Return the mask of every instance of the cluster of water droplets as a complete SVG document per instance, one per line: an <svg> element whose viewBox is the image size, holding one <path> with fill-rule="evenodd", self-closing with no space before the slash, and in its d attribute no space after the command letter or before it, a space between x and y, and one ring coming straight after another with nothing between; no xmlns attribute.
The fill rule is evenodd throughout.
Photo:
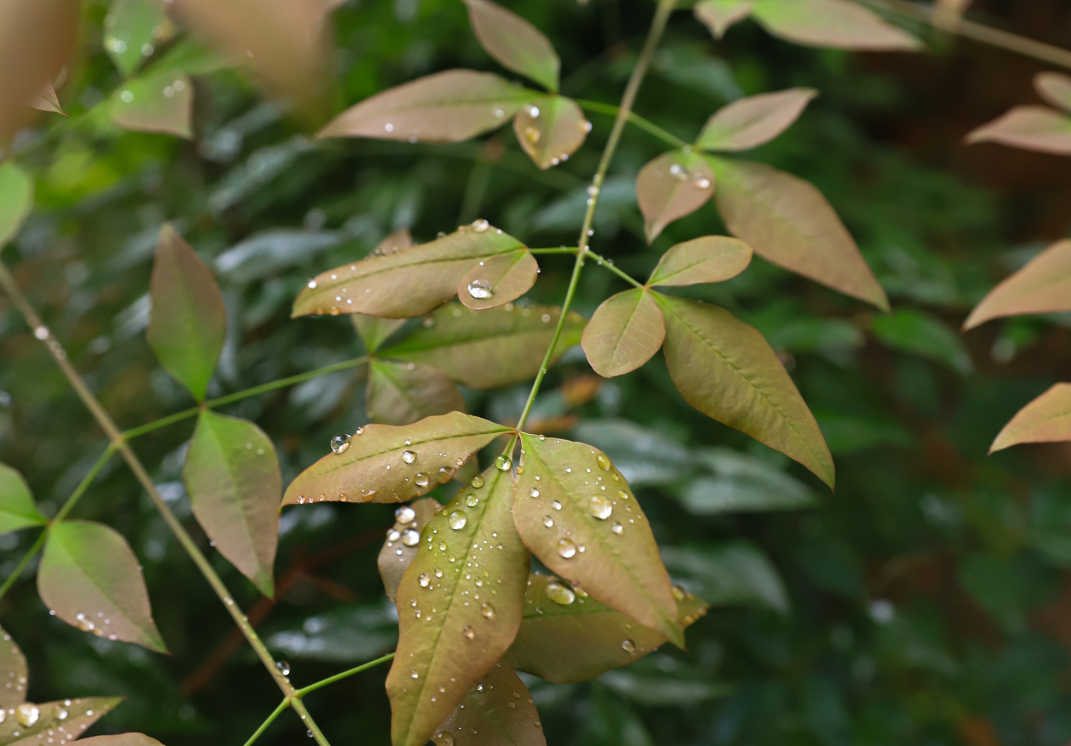
<svg viewBox="0 0 1071 746"><path fill-rule="evenodd" d="M71 714L68 709L78 706L71 700L40 705L26 702L9 709L0 708L0 724L9 722L9 718L14 724L11 731L7 735L15 739L36 737L36 742L43 744L54 744L62 746L79 738L88 727L89 723L80 723L72 732L67 721ZM87 710L82 713L76 712L74 716L92 718L94 714L93 710ZM29 729L25 734L20 728Z"/></svg>
<svg viewBox="0 0 1071 746"><path fill-rule="evenodd" d="M99 637L107 637L107 639L114 641L119 638L116 634L107 630L111 623L111 619L106 616L104 612L98 612L94 615L89 615L83 612L78 612L75 616L74 626L85 632L89 632Z"/></svg>
<svg viewBox="0 0 1071 746"><path fill-rule="evenodd" d="M707 190L711 188L712 182L710 178L705 174L699 171L690 171L683 165L675 163L669 169L670 176L682 183L690 181L695 188L701 190Z"/></svg>

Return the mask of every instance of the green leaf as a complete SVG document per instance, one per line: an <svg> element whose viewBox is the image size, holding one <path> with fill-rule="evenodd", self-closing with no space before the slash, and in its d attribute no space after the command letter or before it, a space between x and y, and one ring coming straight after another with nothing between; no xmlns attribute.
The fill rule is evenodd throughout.
<svg viewBox="0 0 1071 746"><path fill-rule="evenodd" d="M520 624L530 559L515 530L511 510L515 488L512 474L490 466L475 482L463 488L423 529L419 551L398 587L400 638L396 658L386 682L392 708L392 739L395 746L423 746L471 688L487 675L512 643Z"/></svg>
<svg viewBox="0 0 1071 746"><path fill-rule="evenodd" d="M63 110L55 90L52 83L46 84L30 102L31 107L43 111L60 114L66 117L68 116Z"/></svg>
<svg viewBox="0 0 1071 746"><path fill-rule="evenodd" d="M478 267L480 262L525 248L521 242L481 220L430 243L403 249L389 255L374 255L323 273L307 284L294 303L293 317L315 314L363 313L390 318L408 318L424 314L447 302L458 293L459 284L471 269Z"/></svg>
<svg viewBox="0 0 1071 746"><path fill-rule="evenodd" d="M983 142L993 142L1021 149L1060 155L1071 155L1071 117L1047 108L1035 106L1020 106L1014 108L996 120L976 129L967 135L966 142L972 144Z"/></svg>
<svg viewBox="0 0 1071 746"><path fill-rule="evenodd" d="M846 294L869 302L883 310L888 310L888 300L852 238L824 196L809 183L763 164L708 157L718 179L717 205L731 233L749 244L758 255L773 263Z"/></svg>
<svg viewBox="0 0 1071 746"><path fill-rule="evenodd" d="M645 219L645 232L649 245L673 221L693 213L708 202L714 192L714 174L705 159L700 155L678 151L672 151L662 155L645 165L638 175L636 185L637 201Z"/></svg>
<svg viewBox="0 0 1071 746"><path fill-rule="evenodd" d="M391 425L408 425L430 416L466 411L464 400L454 384L446 375L431 367L414 363L403 363L375 360L369 364L369 376L366 392L366 411L369 418L376 423Z"/></svg>
<svg viewBox="0 0 1071 746"><path fill-rule="evenodd" d="M174 27L166 16L164 4L158 0L114 0L104 21L105 32L104 48L124 77L130 76L141 64L144 59L152 55L157 45L167 42L174 33Z"/></svg>
<svg viewBox="0 0 1071 746"><path fill-rule="evenodd" d="M623 375L639 368L654 356L661 347L665 336L665 320L662 312L648 290L638 288L617 294L601 304L584 330L582 341L587 359L596 373L606 378Z"/></svg>
<svg viewBox="0 0 1071 746"><path fill-rule="evenodd" d="M972 361L960 336L951 328L938 318L918 311L907 310L874 318L872 332L877 338L889 347L944 363L962 375L966 375L973 370Z"/></svg>
<svg viewBox="0 0 1071 746"><path fill-rule="evenodd" d="M438 369L465 386L476 389L493 389L531 380L537 374L545 353L553 338L560 308L534 305L519 306L507 305L501 308L478 312L466 308L460 304L452 304L441 308L423 319L419 327L398 344L382 351L383 357L426 364ZM574 312L569 314L551 362L555 363L571 347L580 342L586 320Z"/></svg>
<svg viewBox="0 0 1071 746"><path fill-rule="evenodd" d="M71 625L101 637L139 644L156 652L167 653L166 648L152 619L149 599L138 561L127 542L118 532L102 524L78 521L69 521L51 526L38 574L38 589L43 602L59 618Z"/></svg>
<svg viewBox="0 0 1071 746"><path fill-rule="evenodd" d="M1018 315L1060 312L1071 310L1071 239L1055 243L1032 260L1024 267L1001 283L983 299L964 322L963 329L971 329L995 318Z"/></svg>
<svg viewBox="0 0 1071 746"><path fill-rule="evenodd" d="M663 547L662 556L666 565L676 578L681 579L699 597L715 607L744 604L763 606L786 615L791 608L786 590L778 572L763 552L743 541L716 547Z"/></svg>
<svg viewBox="0 0 1071 746"><path fill-rule="evenodd" d="M48 521L38 512L29 487L19 472L4 464L0 464L0 534L32 526L45 525Z"/></svg>
<svg viewBox="0 0 1071 746"><path fill-rule="evenodd" d="M514 129L517 137L524 150L540 168L544 170L568 160L582 145L591 129L591 124L585 117L582 110L573 100L560 96L543 96L524 106L514 120Z"/></svg>
<svg viewBox="0 0 1071 746"><path fill-rule="evenodd" d="M530 251L523 248L481 261L470 269L460 281L457 290L459 298L464 305L475 310L484 310L501 306L511 302L528 292L535 283L539 272L537 261Z"/></svg>
<svg viewBox="0 0 1071 746"><path fill-rule="evenodd" d="M164 369L189 389L196 399L203 400L224 343L227 319L222 295L210 271L193 250L169 225L165 224L161 232L151 279L150 294L152 302L152 313L146 334L148 342Z"/></svg>
<svg viewBox="0 0 1071 746"><path fill-rule="evenodd" d="M431 417L409 426L370 425L360 428L346 447L321 459L299 475L288 487L283 499L283 505L306 504L325 501L394 503L407 501L426 494L439 485L448 481L469 456L500 436L512 432L508 428L471 415L455 413Z"/></svg>
<svg viewBox="0 0 1071 746"><path fill-rule="evenodd" d="M700 477L688 483L680 493L679 500L690 513L702 515L719 515L727 513L798 509L816 506L816 495L804 484L761 460L728 449L712 448L697 452L697 459L711 470L715 476Z"/></svg>
<svg viewBox="0 0 1071 746"><path fill-rule="evenodd" d="M0 165L0 248L6 245L18 233L26 219L32 211L34 204L34 189L32 180L25 171L13 163L8 162Z"/></svg>
<svg viewBox="0 0 1071 746"><path fill-rule="evenodd" d="M516 526L527 547L553 572L577 584L598 600L665 636L678 646L683 648L683 635L669 578L659 558L658 549L647 519L624 478L603 453L585 444L522 434L521 473L513 510Z"/></svg>
<svg viewBox="0 0 1071 746"><path fill-rule="evenodd" d="M894 50L918 50L922 45L917 38L905 31L884 21L881 17L861 5L850 0L754 0L753 15L771 34L790 42L803 45L867 51Z"/></svg>
<svg viewBox="0 0 1071 746"><path fill-rule="evenodd" d="M159 741L139 733L127 733L127 734L104 736L99 736L81 741L82 746L164 746Z"/></svg>
<svg viewBox="0 0 1071 746"><path fill-rule="evenodd" d="M352 314L350 318L355 328L365 345L367 352L374 353L400 328L405 324L406 319L388 319L362 314Z"/></svg>
<svg viewBox="0 0 1071 746"><path fill-rule="evenodd" d="M78 739L84 731L122 702L122 697L94 697L90 698L51 702L42 704L25 703L16 707L0 725L0 746L42 746L50 736L57 743L66 743ZM96 737L79 743L91 744L95 741L100 742ZM139 744L123 744L119 746L142 746Z"/></svg>
<svg viewBox="0 0 1071 746"><path fill-rule="evenodd" d="M816 90L804 88L796 88L773 93L757 95L735 101L716 112L706 124L695 144L697 148L715 151L742 151L756 147L772 140L789 128L798 118L811 100L819 94Z"/></svg>
<svg viewBox="0 0 1071 746"><path fill-rule="evenodd" d="M504 663L498 662L479 683L467 692L459 705L441 725L432 739L437 746L447 746L459 742L471 746L545 746L546 742L539 716L529 692L514 670Z"/></svg>
<svg viewBox="0 0 1071 746"><path fill-rule="evenodd" d="M1071 384L1056 384L1017 413L1011 421L1000 432L990 448L990 454L1021 443L1071 441Z"/></svg>
<svg viewBox="0 0 1071 746"><path fill-rule="evenodd" d="M282 489L280 466L272 441L254 423L204 410L199 414L197 427L187 453L183 474L194 515L220 553L252 581L266 597L274 596L273 571L279 532L279 502Z"/></svg>
<svg viewBox="0 0 1071 746"><path fill-rule="evenodd" d="M331 122L319 133L318 137L362 137L411 141L438 142L460 142L498 128L520 111L524 104L538 98L540 94L511 84L500 76L468 70L450 70L422 78L378 94L348 109Z"/></svg>
<svg viewBox="0 0 1071 746"><path fill-rule="evenodd" d="M663 255L648 281L648 286L684 286L703 283L713 283L729 280L744 271L751 262L752 249L740 240L719 236L708 236L674 246Z"/></svg>
<svg viewBox="0 0 1071 746"><path fill-rule="evenodd" d="M391 601L395 603L397 590L403 576L419 550L419 538L425 526L442 507L434 498L424 498L395 510L396 523L387 533L387 538L378 556L378 565L380 576L383 582L386 594Z"/></svg>
<svg viewBox="0 0 1071 746"><path fill-rule="evenodd" d="M189 76L182 73L164 72L128 81L113 94L109 104L111 119L116 125L128 130L143 132L168 134L187 139L192 139L193 84Z"/></svg>
<svg viewBox="0 0 1071 746"><path fill-rule="evenodd" d="M694 12L698 20L707 25L716 39L721 39L729 28L751 15L753 8L753 0L702 0L694 5Z"/></svg>
<svg viewBox="0 0 1071 746"><path fill-rule="evenodd" d="M480 44L487 53L506 68L534 80L552 92L558 90L560 71L560 60L551 43L538 29L525 19L501 6L486 0L465 0L473 30Z"/></svg>
<svg viewBox="0 0 1071 746"><path fill-rule="evenodd" d="M25 658L21 650L6 631L0 628L0 636L2 640L0 644L0 681L4 682L0 689L0 710L13 708L25 701L28 682L28 670Z"/></svg>
<svg viewBox="0 0 1071 746"><path fill-rule="evenodd" d="M743 432L801 463L832 488L834 483L834 468L832 460L816 421L777 356L760 333L722 309L688 300L655 294L666 314L667 332L664 348L668 368L675 385L688 403L711 418Z"/></svg>
<svg viewBox="0 0 1071 746"><path fill-rule="evenodd" d="M1071 77L1062 73L1048 72L1038 73L1034 80L1035 87L1041 97L1053 105L1071 113Z"/></svg>

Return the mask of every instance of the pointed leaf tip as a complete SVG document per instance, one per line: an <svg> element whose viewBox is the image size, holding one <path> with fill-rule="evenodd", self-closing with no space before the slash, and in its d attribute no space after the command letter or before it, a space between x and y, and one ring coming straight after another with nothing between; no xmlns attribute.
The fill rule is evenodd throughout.
<svg viewBox="0 0 1071 746"><path fill-rule="evenodd" d="M1055 385L1043 394L1020 410L998 435L990 449L989 454L1023 443L1055 442L1071 441L1071 384L1062 383Z"/></svg>
<svg viewBox="0 0 1071 746"><path fill-rule="evenodd" d="M1071 310L1071 239L1055 243L1021 269L1003 281L986 296L970 314L962 326L964 330L972 329L992 319L1010 316L1061 312Z"/></svg>
<svg viewBox="0 0 1071 746"><path fill-rule="evenodd" d="M1039 95L1052 105L1071 113L1071 76L1062 73L1050 72L1042 72L1035 77L1034 84Z"/></svg>
<svg viewBox="0 0 1071 746"><path fill-rule="evenodd" d="M799 117L810 101L819 94L816 90L805 88L795 88L789 90L752 96L735 101L716 112L708 121L696 142L697 148L715 151L742 151L756 147L772 140L789 128Z"/></svg>
<svg viewBox="0 0 1071 746"><path fill-rule="evenodd" d="M499 5L485 0L465 0L473 30L480 44L489 55L509 70L525 76L539 83L553 93L558 90L560 71L560 60L548 38L527 20Z"/></svg>
<svg viewBox="0 0 1071 746"><path fill-rule="evenodd" d="M0 534L32 526L44 525L48 522L40 513L36 507L29 487L20 473L4 464L0 464Z"/></svg>
<svg viewBox="0 0 1071 746"><path fill-rule="evenodd" d="M694 6L694 12L697 18L707 26L716 39L721 39L729 28L751 15L754 7L754 0L702 0Z"/></svg>
<svg viewBox="0 0 1071 746"><path fill-rule="evenodd" d="M1050 109L1038 106L1020 106L1012 109L996 120L978 128L967 135L966 142L972 144L983 142L992 142L1016 148L1058 155L1071 155L1071 117Z"/></svg>

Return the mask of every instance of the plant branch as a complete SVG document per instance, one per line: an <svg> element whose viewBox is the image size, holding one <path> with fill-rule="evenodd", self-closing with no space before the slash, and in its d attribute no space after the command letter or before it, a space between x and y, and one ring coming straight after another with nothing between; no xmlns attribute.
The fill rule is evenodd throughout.
<svg viewBox="0 0 1071 746"><path fill-rule="evenodd" d="M254 733L245 744L245 746L251 746L267 729L282 712L291 707L293 701L289 698L283 700L276 709L272 712L261 726Z"/></svg>
<svg viewBox="0 0 1071 746"><path fill-rule="evenodd" d="M310 685L299 690L295 693L295 697L303 697L312 692L331 684L349 677L394 659L396 653L391 653L377 659Z"/></svg>
<svg viewBox="0 0 1071 746"><path fill-rule="evenodd" d="M599 255L589 251L589 255L597 262L599 266L604 268L616 275L635 287L641 289L645 287L643 284L637 281L629 275L616 267L611 261Z"/></svg>
<svg viewBox="0 0 1071 746"><path fill-rule="evenodd" d="M639 128L653 135L668 144L676 148L684 148L689 147L688 143L670 133L657 125L630 111L628 115L628 121ZM577 104L587 111L615 117L620 113L618 107L607 104L585 100L575 100Z"/></svg>

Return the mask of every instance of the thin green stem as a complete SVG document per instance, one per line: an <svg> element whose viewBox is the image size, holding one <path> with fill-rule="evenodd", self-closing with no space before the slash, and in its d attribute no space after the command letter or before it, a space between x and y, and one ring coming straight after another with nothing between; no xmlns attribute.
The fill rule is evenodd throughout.
<svg viewBox="0 0 1071 746"><path fill-rule="evenodd" d="M295 697L291 701L291 706L299 716L302 721L306 726L308 731L320 746L331 746L326 738L320 730L300 698Z"/></svg>
<svg viewBox="0 0 1071 746"><path fill-rule="evenodd" d="M35 542L27 552L13 571L0 587L0 598L2 598L18 579L34 557L43 547L47 539L48 534L47 530L43 530Z"/></svg>
<svg viewBox="0 0 1071 746"><path fill-rule="evenodd" d="M332 676L296 691L295 697L300 698L319 689L394 659L396 653L391 653L382 657L336 675Z"/></svg>
<svg viewBox="0 0 1071 746"><path fill-rule="evenodd" d="M247 741L244 746L251 746L260 737L282 712L291 707L292 700L288 698L283 700L276 709L272 712L261 726L253 734Z"/></svg>
<svg viewBox="0 0 1071 746"><path fill-rule="evenodd" d="M559 248L548 248L532 249L528 250L533 254L540 255L567 254L573 255L577 253L579 249L575 247L561 247Z"/></svg>
<svg viewBox="0 0 1071 746"><path fill-rule="evenodd" d="M689 147L689 144L660 127L633 112L628 112L628 121L639 128L646 131L670 145L677 148ZM584 109L596 113L617 117L620 108L607 104L584 100L575 100Z"/></svg>
<svg viewBox="0 0 1071 746"><path fill-rule="evenodd" d="M599 255L589 251L589 256L597 262L599 266L615 274L637 288L645 288L643 284L637 281L629 275L616 267L611 261Z"/></svg>

